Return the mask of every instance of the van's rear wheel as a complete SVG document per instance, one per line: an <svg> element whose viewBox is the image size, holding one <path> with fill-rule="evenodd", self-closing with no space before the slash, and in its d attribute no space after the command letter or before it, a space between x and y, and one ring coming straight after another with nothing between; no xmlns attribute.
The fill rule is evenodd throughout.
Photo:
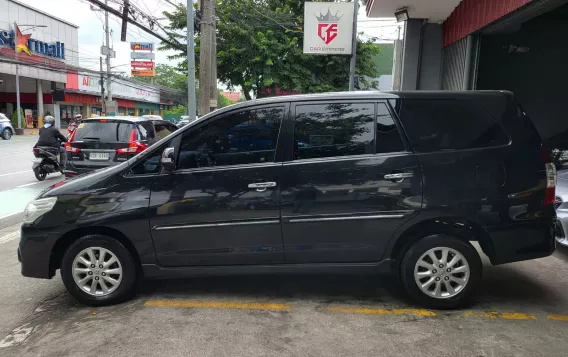
<svg viewBox="0 0 568 357"><path fill-rule="evenodd" d="M71 245L65 253L61 265L61 273L63 281L69 293L82 303L95 306L114 304L126 300L132 296L136 279L136 270L135 263L131 254L122 244L113 238L101 235L89 235L78 240Z"/></svg>
<svg viewBox="0 0 568 357"><path fill-rule="evenodd" d="M420 240L410 247L405 254L401 263L401 279L407 293L418 303L428 307L446 309L457 308L469 302L473 292L481 279L482 265L479 255L471 244L454 237L440 234L430 236Z"/></svg>

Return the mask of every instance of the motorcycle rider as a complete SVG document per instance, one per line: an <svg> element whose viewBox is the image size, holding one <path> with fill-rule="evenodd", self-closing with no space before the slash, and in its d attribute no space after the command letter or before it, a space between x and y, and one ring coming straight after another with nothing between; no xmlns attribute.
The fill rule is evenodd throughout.
<svg viewBox="0 0 568 357"><path fill-rule="evenodd" d="M81 122L82 120L82 115L77 113L69 123L68 128L68 136L72 134L77 128Z"/></svg>
<svg viewBox="0 0 568 357"><path fill-rule="evenodd" d="M59 167L63 174L66 162L66 153L64 148L60 145L68 141L55 126L55 118L52 116L46 116L44 119L44 125L39 131L39 137L38 141L36 145L38 147L44 146L45 147L52 147L58 150L60 154L60 160Z"/></svg>

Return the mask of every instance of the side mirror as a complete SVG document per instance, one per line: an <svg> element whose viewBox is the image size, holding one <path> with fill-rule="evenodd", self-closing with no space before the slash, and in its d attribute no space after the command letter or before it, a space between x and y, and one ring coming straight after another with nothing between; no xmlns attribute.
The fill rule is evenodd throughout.
<svg viewBox="0 0 568 357"><path fill-rule="evenodd" d="M169 148L164 149L161 159L161 164L163 168L166 172L172 172L174 171L176 166L175 161L175 149L171 147L167 147Z"/></svg>

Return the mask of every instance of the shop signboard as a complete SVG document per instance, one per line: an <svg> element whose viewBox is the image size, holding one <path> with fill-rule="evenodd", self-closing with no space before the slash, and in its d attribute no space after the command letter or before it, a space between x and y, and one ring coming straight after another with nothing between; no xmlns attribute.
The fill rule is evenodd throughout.
<svg viewBox="0 0 568 357"><path fill-rule="evenodd" d="M152 61L131 61L131 67L139 68L152 69L154 68L154 62Z"/></svg>
<svg viewBox="0 0 568 357"><path fill-rule="evenodd" d="M156 73L156 71L154 70L148 70L144 69L144 70L133 69L131 70L131 74L132 76L145 77L155 77Z"/></svg>
<svg viewBox="0 0 568 357"><path fill-rule="evenodd" d="M153 60L155 59L155 55L154 53L142 52L131 52L131 59L138 60Z"/></svg>
<svg viewBox="0 0 568 357"><path fill-rule="evenodd" d="M337 54L350 55L352 51L353 18L354 10L354 2L305 2L304 25L304 40L303 53L310 54L337 55Z"/></svg>
<svg viewBox="0 0 568 357"><path fill-rule="evenodd" d="M160 94L159 89L130 82L125 80L115 79L112 83L112 92L115 97L145 102L160 103ZM78 76L78 85L77 87L80 92L88 93L100 97L101 89L99 80L101 78L95 75L79 74ZM105 92L106 90L106 82L105 84Z"/></svg>
<svg viewBox="0 0 568 357"><path fill-rule="evenodd" d="M24 112L25 116L26 126L28 128L33 128L33 111L30 109L25 109Z"/></svg>
<svg viewBox="0 0 568 357"><path fill-rule="evenodd" d="M65 60L65 44L61 42L48 43L33 39L31 34L23 34L16 25L15 30L0 30L0 47L7 47L14 50L18 49L18 52L22 52L26 54L30 57L37 55L49 57L62 60ZM15 43L16 37L16 32L18 35L18 43Z"/></svg>
<svg viewBox="0 0 568 357"><path fill-rule="evenodd" d="M118 111L118 105L117 101L106 101L105 103L106 111L106 115L109 116L116 116L116 115Z"/></svg>
<svg viewBox="0 0 568 357"><path fill-rule="evenodd" d="M131 42L131 50L136 51L153 51L154 47L154 44L150 42Z"/></svg>

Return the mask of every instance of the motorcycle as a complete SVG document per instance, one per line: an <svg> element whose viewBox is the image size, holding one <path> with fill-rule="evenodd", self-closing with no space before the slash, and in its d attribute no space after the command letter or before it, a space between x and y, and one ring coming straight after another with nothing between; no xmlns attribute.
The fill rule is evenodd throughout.
<svg viewBox="0 0 568 357"><path fill-rule="evenodd" d="M48 174L62 172L62 169L59 163L59 149L52 147L34 147L33 151L35 158L33 161L32 169L34 173L36 178L40 181L44 181Z"/></svg>

